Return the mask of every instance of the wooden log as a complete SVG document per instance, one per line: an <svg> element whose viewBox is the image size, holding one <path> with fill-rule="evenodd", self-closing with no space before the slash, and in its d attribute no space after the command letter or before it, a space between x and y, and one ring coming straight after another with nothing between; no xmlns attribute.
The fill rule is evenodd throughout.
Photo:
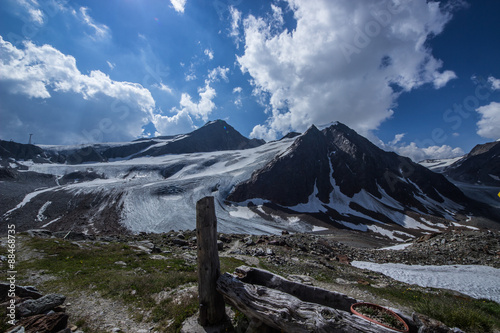
<svg viewBox="0 0 500 333"><path fill-rule="evenodd" d="M216 282L220 275L220 265L217 244L217 223L214 204L214 197L205 197L197 202L196 207L197 245L198 285L200 309L199 322L201 326L216 325L226 320L224 297L216 291Z"/></svg>
<svg viewBox="0 0 500 333"><path fill-rule="evenodd" d="M298 298L302 301L314 303L349 312L351 306L359 301L344 294L335 292L320 288L306 285L288 280L280 276L265 270L246 266L241 266L236 268L235 273L242 282L259 285L278 290L289 294Z"/></svg>
<svg viewBox="0 0 500 333"><path fill-rule="evenodd" d="M371 333L388 332L383 327L364 320L357 316L345 311L314 303L302 301L298 298L285 292L258 285L244 283L232 274L226 273L217 280L217 289L224 297L226 302L237 308L253 321L259 321L270 327L289 333L303 333L362 332Z"/></svg>

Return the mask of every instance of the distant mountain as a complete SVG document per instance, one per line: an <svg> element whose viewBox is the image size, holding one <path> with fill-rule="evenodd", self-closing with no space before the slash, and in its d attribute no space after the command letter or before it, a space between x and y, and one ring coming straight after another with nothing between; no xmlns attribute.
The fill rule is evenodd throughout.
<svg viewBox="0 0 500 333"><path fill-rule="evenodd" d="M409 211L448 218L450 209L466 206L468 200L461 191L447 180L443 175L437 174L395 153L383 151L348 127L340 123L336 123L320 131L313 125L289 147L286 151L252 174L251 178L237 185L227 198L229 201L244 202L254 199L267 200L293 210L322 213L333 221L357 223L361 221L375 221L404 224L403 221L394 221L393 212L402 213Z"/></svg>
<svg viewBox="0 0 500 333"><path fill-rule="evenodd" d="M468 183L475 183L492 186L500 186L500 142L497 141L493 142L477 145L466 155L446 168L444 171L446 175L455 180Z"/></svg>
<svg viewBox="0 0 500 333"><path fill-rule="evenodd" d="M30 144L24 144L8 141L0 140L0 158L4 159L25 160L45 160L46 156L43 149L37 146Z"/></svg>
<svg viewBox="0 0 500 333"><path fill-rule="evenodd" d="M37 146L5 141L0 140L0 157L5 159L10 158L17 160L32 160L36 163L78 164L92 162L104 162L114 159L127 159L146 156L159 156L169 154L174 154L236 150L258 147L266 142L263 140L246 138L223 120L215 120L192 132L184 135L165 136L148 139L140 139L129 143L113 144L97 144L74 146Z"/></svg>
<svg viewBox="0 0 500 333"><path fill-rule="evenodd" d="M385 237L399 241L463 224L468 226L490 216L486 205L479 208L445 177L394 153L383 151L345 125L336 122L319 129L313 125L304 134L292 133L279 140L267 143L246 138L225 122L218 119L188 134L139 140L126 143L108 143L74 146L35 146L2 141L0 147L0 222L15 221L17 230L21 231L33 228L44 228L88 233L157 232L195 228L195 208L198 199L209 195L215 197L219 231L238 233L279 233L283 230L305 232L340 228L362 231L378 239ZM469 158L478 158L494 151L489 145L476 150Z"/></svg>
<svg viewBox="0 0 500 333"><path fill-rule="evenodd" d="M174 154L217 151L236 150L252 148L257 147L265 143L265 141L256 139L249 139L243 136L231 126L221 119L207 123L202 127L186 135L180 135L168 140L163 143L159 143L134 156L134 157L149 156L159 156L167 154Z"/></svg>

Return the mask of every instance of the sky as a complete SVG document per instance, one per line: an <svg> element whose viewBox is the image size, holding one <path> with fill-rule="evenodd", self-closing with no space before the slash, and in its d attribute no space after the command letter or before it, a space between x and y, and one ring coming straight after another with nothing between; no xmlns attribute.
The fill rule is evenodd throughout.
<svg viewBox="0 0 500 333"><path fill-rule="evenodd" d="M165 0L1 0L0 10L0 139L27 143L31 133L36 144L74 144L129 141L142 137L187 133L214 119L223 119L247 137L275 140L292 131L303 132L313 124L318 126L339 120L384 149L393 151L417 161L430 158L448 158L462 155L478 144L500 139L500 2L495 0L450 0L437 2L421 0Z"/></svg>

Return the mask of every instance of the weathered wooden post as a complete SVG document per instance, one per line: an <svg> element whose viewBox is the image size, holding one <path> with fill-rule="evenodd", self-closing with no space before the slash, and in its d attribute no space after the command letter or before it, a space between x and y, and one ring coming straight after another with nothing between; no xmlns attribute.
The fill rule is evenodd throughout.
<svg viewBox="0 0 500 333"><path fill-rule="evenodd" d="M222 295L216 291L216 282L220 275L220 265L217 244L217 221L215 213L214 201L214 197L210 196L199 200L196 205L196 215L197 239L198 287L200 308L199 323L203 326L214 325L223 322L226 316L225 311L225 303Z"/></svg>

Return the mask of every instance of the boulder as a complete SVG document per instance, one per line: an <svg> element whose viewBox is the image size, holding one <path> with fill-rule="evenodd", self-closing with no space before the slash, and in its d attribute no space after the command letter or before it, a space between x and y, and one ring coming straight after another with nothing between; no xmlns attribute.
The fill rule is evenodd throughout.
<svg viewBox="0 0 500 333"><path fill-rule="evenodd" d="M56 294L50 294L34 300L28 300L21 303L16 306L18 316L23 317L33 316L39 314L45 313L53 309L58 306L63 304L66 298L64 295Z"/></svg>

